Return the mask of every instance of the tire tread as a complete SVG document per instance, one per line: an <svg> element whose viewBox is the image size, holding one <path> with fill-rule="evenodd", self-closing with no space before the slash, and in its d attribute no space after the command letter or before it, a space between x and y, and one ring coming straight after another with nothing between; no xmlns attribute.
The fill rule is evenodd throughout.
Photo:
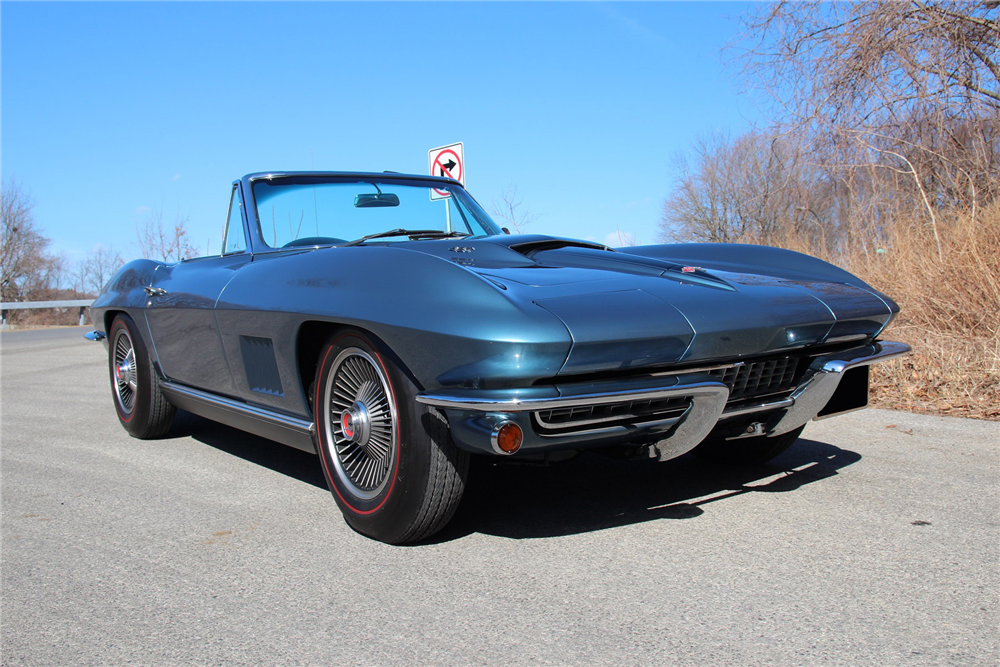
<svg viewBox="0 0 1000 667"><path fill-rule="evenodd" d="M112 337L117 326L123 326L130 337L137 365L141 363L140 387L133 410L133 421L127 423L122 421L123 426L134 437L141 439L156 439L167 435L172 426L176 408L166 400L159 386L158 375L147 347L131 317L124 313L117 316L111 327ZM112 385L113 396L115 390Z"/></svg>
<svg viewBox="0 0 1000 667"><path fill-rule="evenodd" d="M439 531L451 520L459 505L464 491L469 462L469 455L455 446L451 439L448 424L443 415L435 409L430 409L427 415L428 430L433 444L427 480L427 489L421 507L410 526L400 536L398 543L416 542Z"/></svg>

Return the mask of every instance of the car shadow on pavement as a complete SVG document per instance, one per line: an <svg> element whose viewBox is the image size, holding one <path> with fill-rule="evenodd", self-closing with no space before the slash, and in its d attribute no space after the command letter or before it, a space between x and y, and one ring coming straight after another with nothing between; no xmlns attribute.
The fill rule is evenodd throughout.
<svg viewBox="0 0 1000 667"><path fill-rule="evenodd" d="M290 477L326 490L328 488L323 478L318 459L315 455L201 417L178 409L173 426L168 437L190 437L197 441L260 466L265 467Z"/></svg>
<svg viewBox="0 0 1000 667"><path fill-rule="evenodd" d="M711 509L711 504L745 494L789 492L838 474L839 470L860 460L860 454L818 441L800 438L790 449L767 464L740 467L709 464L689 454L669 462L609 458L589 451L567 462L549 465L527 464L474 456L472 460L467 487L460 506L448 527L422 544L448 542L476 533L519 539L540 538L577 534L650 521L695 519ZM247 461L323 489L327 488L316 456L179 410L169 437L188 437Z"/></svg>
<svg viewBox="0 0 1000 667"><path fill-rule="evenodd" d="M740 467L711 464L690 455L665 463L651 460L617 460L586 452L570 462L548 466L518 465L486 459L474 460L463 502L449 526L430 541L444 542L479 533L518 539L568 535L657 520L683 520L696 518L711 510L711 504L744 494L789 492L838 474L838 470L861 460L861 455L820 441L800 439L785 453L766 464Z"/></svg>

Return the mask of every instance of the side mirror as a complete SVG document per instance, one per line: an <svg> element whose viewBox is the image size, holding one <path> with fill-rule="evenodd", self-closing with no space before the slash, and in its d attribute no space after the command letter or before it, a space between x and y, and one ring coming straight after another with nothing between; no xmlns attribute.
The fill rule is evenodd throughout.
<svg viewBox="0 0 1000 667"><path fill-rule="evenodd" d="M502 230L505 234L510 235L510 233L511 233L507 227L501 227Z"/></svg>

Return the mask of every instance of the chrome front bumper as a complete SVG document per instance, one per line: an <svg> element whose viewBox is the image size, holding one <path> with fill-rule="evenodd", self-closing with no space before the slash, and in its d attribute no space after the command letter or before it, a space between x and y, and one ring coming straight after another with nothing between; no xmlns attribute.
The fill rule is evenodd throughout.
<svg viewBox="0 0 1000 667"><path fill-rule="evenodd" d="M882 341L815 359L810 366L806 376L789 398L793 401L779 421L768 431L767 435L776 436L793 430L816 418L833 396L844 375L848 370L900 357L909 353L911 348L902 342ZM834 416L841 412L823 416Z"/></svg>
<svg viewBox="0 0 1000 667"><path fill-rule="evenodd" d="M654 443L654 450L660 461L675 458L689 451L706 438L720 420L757 413L768 413L768 427L760 434L774 436L794 430L816 417L828 403L848 370L905 355L910 351L909 345L897 342L883 341L815 358L790 396L776 401L726 408L730 389L715 378L697 370L637 380L570 385L488 390L466 389L443 389L421 393L416 400L420 403L442 409L448 415L453 437L460 446L473 451L494 452L489 443L494 426L505 419L515 421L524 430L525 440L520 452L537 452L630 442ZM656 400L687 397L689 404L682 414L663 419L652 418L623 424L599 425L566 433L541 433L532 426L531 414L543 410L604 405L629 401Z"/></svg>

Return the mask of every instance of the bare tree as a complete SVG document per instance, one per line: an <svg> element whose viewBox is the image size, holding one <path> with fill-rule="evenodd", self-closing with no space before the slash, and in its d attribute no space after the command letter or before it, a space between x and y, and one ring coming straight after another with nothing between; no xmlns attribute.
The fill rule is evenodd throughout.
<svg viewBox="0 0 1000 667"><path fill-rule="evenodd" d="M660 238L665 241L688 240L777 244L791 235L811 237L821 248L832 235L828 230L838 224L836 197L827 178L808 158L809 147L780 136L751 131L732 139L722 133L699 138L693 147L694 163L681 154L676 161L680 174L674 191L664 202Z"/></svg>
<svg viewBox="0 0 1000 667"><path fill-rule="evenodd" d="M538 217L531 213L527 207L522 208L523 203L518 191L517 183L510 183L498 196L492 198L489 208L489 213L500 220L502 225L512 230L516 233L524 233L529 225Z"/></svg>
<svg viewBox="0 0 1000 667"><path fill-rule="evenodd" d="M885 2L878 0L780 2L758 5L744 21L752 45L744 56L745 73L776 99L782 116L799 122L818 120L856 129L898 123L928 103L971 118L985 112L1000 113L1000 33L996 3L943 0Z"/></svg>
<svg viewBox="0 0 1000 667"><path fill-rule="evenodd" d="M2 243L0 247L0 284L3 301L29 300L35 292L53 287L62 266L61 258L52 257L47 251L50 240L39 233L35 226L32 214L33 202L16 181L12 179L4 183L0 197L0 216L2 220Z"/></svg>
<svg viewBox="0 0 1000 667"><path fill-rule="evenodd" d="M618 226L616 228L615 235L617 243L617 247L629 247L639 245L635 234L624 231Z"/></svg>
<svg viewBox="0 0 1000 667"><path fill-rule="evenodd" d="M174 262L196 256L196 251L189 241L185 227L188 218L178 213L173 224L165 226L163 219L163 210L160 206L149 211L141 223L137 223L136 228L137 241L142 257L167 262Z"/></svg>
<svg viewBox="0 0 1000 667"><path fill-rule="evenodd" d="M940 203L973 201L980 208L1000 196L1000 186L995 176L1000 165L1000 28L998 3L949 0L798 2L784 1L757 5L744 21L750 46L741 56L746 84L764 95L776 123L833 149L823 158L843 169L880 165L889 170L902 168L909 178L911 197Z"/></svg>
<svg viewBox="0 0 1000 667"><path fill-rule="evenodd" d="M124 263L122 256L111 246L99 245L87 255L85 259L79 266L76 277L79 284L79 290L97 295L111 277Z"/></svg>

